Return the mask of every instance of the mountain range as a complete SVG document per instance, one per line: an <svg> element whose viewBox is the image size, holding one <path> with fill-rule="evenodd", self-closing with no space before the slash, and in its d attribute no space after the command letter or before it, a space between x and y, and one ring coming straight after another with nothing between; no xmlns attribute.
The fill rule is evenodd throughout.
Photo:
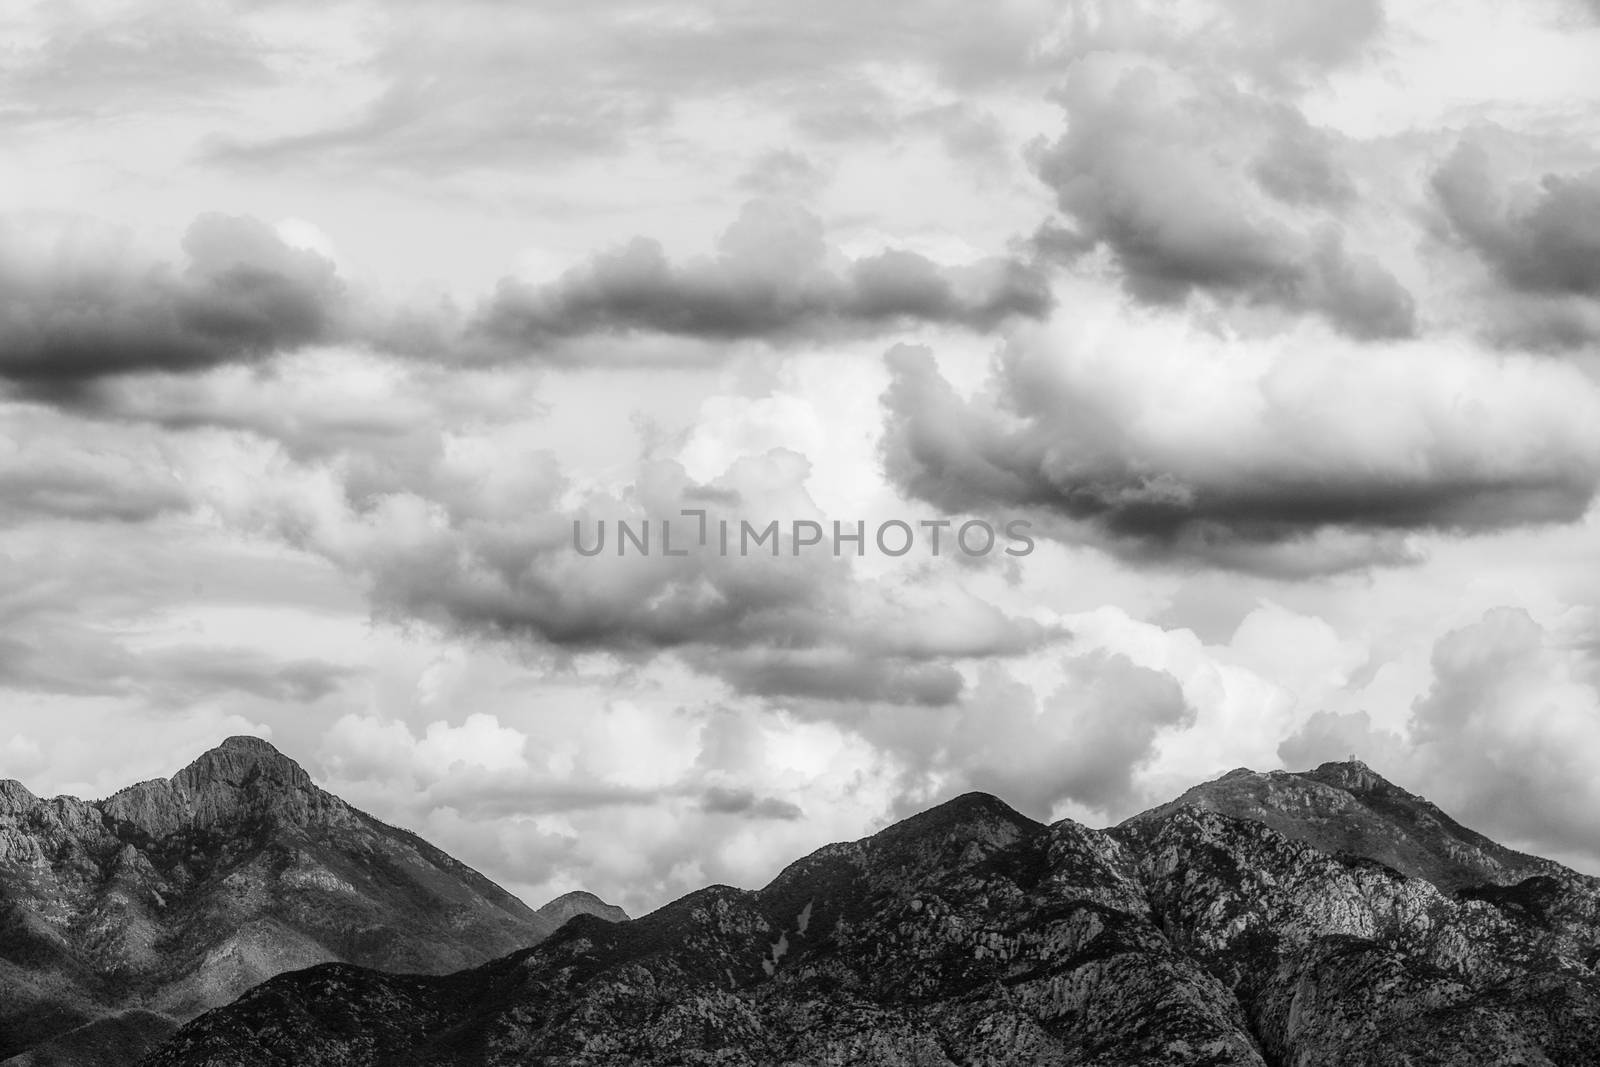
<svg viewBox="0 0 1600 1067"><path fill-rule="evenodd" d="M858 841L828 846L796 862L760 891L711 886L628 923L578 915L541 944L448 976L397 976L346 965L324 965L280 976L184 1027L146 1061L144 1067L237 1067L289 1063L370 1067L418 1065L602 1064L833 1065L1078 1065L1098 1067L1383 1067L1600 1064L1600 881L1493 843L1357 762L1327 764L1305 773L1235 771L1120 825L1100 831L1066 820L1044 826L985 794L967 794Z"/></svg>
<svg viewBox="0 0 1600 1067"><path fill-rule="evenodd" d="M721 1067L1018 1064L1094 1067L1362 1067L1600 1065L1600 880L1497 844L1354 760L1299 773L1236 770L1112 828L1033 821L989 794L966 794L858 841L829 845L795 862L759 891L712 885L635 920L588 894L568 894L534 913L454 860L324 794L265 742L234 738L166 783L146 783L93 806L0 793L0 887L5 889L3 1034L22 1021L44 1035L40 1005L60 1002L55 1033L74 1009L88 1023L12 1062L90 1067L141 1060L143 1067L717 1064ZM68 912L49 912L50 892L28 878L61 887ZM171 1033L174 1019L216 1004ZM269 945L311 947L268 957Z"/></svg>
<svg viewBox="0 0 1600 1067"><path fill-rule="evenodd" d="M259 738L233 736L166 780L143 781L96 803L69 797L38 799L17 781L0 781L0 1059L6 1067L129 1065L188 1019L223 1004L277 973L334 961L386 971L442 974L470 967L539 942L576 913L625 917L589 894L568 894L536 912L508 891L409 832L389 826L316 786L299 765Z"/></svg>

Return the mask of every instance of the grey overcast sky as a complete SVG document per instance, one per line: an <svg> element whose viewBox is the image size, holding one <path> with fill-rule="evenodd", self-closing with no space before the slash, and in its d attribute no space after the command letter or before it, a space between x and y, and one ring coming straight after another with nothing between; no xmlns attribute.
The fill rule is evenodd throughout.
<svg viewBox="0 0 1600 1067"><path fill-rule="evenodd" d="M580 885L639 912L708 882L760 885L790 859L968 788L991 790L1029 814L1107 824L1235 766L1299 768L1352 753L1492 836L1600 872L1600 517L1600 7L1580 0L1349 0L754 2L5 0L0 23L0 772L44 793L96 796L176 768L232 733L264 735L351 802L420 833L535 902ZM674 516L685 505L750 520L1032 522L1032 555L988 554L580 557L570 524Z"/></svg>

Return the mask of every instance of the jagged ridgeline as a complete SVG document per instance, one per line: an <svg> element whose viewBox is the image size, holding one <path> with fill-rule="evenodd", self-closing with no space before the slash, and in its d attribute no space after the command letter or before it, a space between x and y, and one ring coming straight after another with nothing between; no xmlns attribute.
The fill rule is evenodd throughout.
<svg viewBox="0 0 1600 1067"><path fill-rule="evenodd" d="M129 1064L151 1043L146 1067L265 1065L891 1064L1228 1065L1600 1065L1600 881L1493 843L1358 763L1328 764L1305 773L1235 771L1109 830L1033 822L991 796L971 793L857 842L829 846L797 862L759 892L712 886L634 921L588 894L570 893L534 913L456 861L315 789L298 766L255 739L233 739L167 782L145 783L103 802L40 801L8 782L0 802L5 924L0 1033L25 1053L10 1064ZM231 999L172 1033L176 1019Z"/></svg>
<svg viewBox="0 0 1600 1067"><path fill-rule="evenodd" d="M93 804L68 797L39 799L15 781L0 781L0 1060L8 1067L127 1067L185 1021L284 971L336 960L387 971L441 974L480 964L542 940L574 913L622 915L589 894L570 894L535 912L512 894L417 837L374 819L315 786L304 770L261 739L235 736L170 778L138 784Z"/></svg>
<svg viewBox="0 0 1600 1067"><path fill-rule="evenodd" d="M1600 885L1594 879L1497 845L1355 762L1298 774L1237 771L1110 830L1033 822L987 794L966 795L857 842L829 846L795 863L762 891L711 886L639 919L615 924L580 914L538 946L453 975L398 977L347 965L320 966L275 978L183 1028L145 1062L150 1067L304 1064L378 1065L643 1064L788 1065L1271 1065L1316 1067L1600 1064Z"/></svg>

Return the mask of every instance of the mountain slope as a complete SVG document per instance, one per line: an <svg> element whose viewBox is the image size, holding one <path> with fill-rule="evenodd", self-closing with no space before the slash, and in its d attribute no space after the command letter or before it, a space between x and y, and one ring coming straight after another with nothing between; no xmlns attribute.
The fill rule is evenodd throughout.
<svg viewBox="0 0 1600 1067"><path fill-rule="evenodd" d="M1168 806L1110 831L1029 821L992 797L972 793L858 842L829 846L794 864L759 892L712 886L630 923L577 917L541 945L448 977L395 977L337 965L281 976L183 1028L146 1061L148 1067L228 1067L287 1062L349 1065L699 1063L727 1065L901 1064L1283 1065L1600 1064L1600 895L1593 880L1558 868L1513 884L1452 891L1367 857L1329 853L1266 823L1191 805ZM1446 846L1397 817L1431 854Z"/></svg>
<svg viewBox="0 0 1600 1067"><path fill-rule="evenodd" d="M483 876L409 833L386 825L315 786L302 768L260 739L235 736L168 779L140 783L93 804L68 797L38 799L17 782L0 782L0 1059L33 1049L21 1063L126 1063L182 1020L221 1004L276 973L335 960L388 970L439 973L457 970L532 944L559 926ZM93 1051L108 1045L122 1051L109 1062Z"/></svg>

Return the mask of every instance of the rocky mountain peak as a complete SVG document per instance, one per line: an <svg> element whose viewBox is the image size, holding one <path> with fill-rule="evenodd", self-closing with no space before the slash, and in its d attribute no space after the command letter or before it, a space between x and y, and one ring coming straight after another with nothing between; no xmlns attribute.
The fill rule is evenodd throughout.
<svg viewBox="0 0 1600 1067"><path fill-rule="evenodd" d="M36 797L19 781L12 779L0 779L0 815L13 815L30 809L38 802Z"/></svg>
<svg viewBox="0 0 1600 1067"><path fill-rule="evenodd" d="M364 814L315 785L303 767L260 738L236 735L200 755L170 778L145 781L94 803L66 797L41 800L16 781L0 783L0 1060L17 1066L66 1062L78 1067L123 1067L185 1019L224 1003L274 973L336 960L408 973L449 972L537 943L556 926L495 883L415 836Z"/></svg>
<svg viewBox="0 0 1600 1067"><path fill-rule="evenodd" d="M349 816L348 807L317 787L303 768L262 738L235 735L199 756L170 779L143 782L120 791L100 804L107 818L134 826L157 838L185 829L208 829L266 818L298 824Z"/></svg>
<svg viewBox="0 0 1600 1067"><path fill-rule="evenodd" d="M1363 761L1353 759L1346 761L1327 762L1310 771L1303 772L1302 777L1332 785L1353 792L1382 792L1409 795L1374 771Z"/></svg>
<svg viewBox="0 0 1600 1067"><path fill-rule="evenodd" d="M181 783L191 788L201 789L211 786L242 788L258 783L257 789L275 788L290 790L316 789L309 776L300 765L280 752L264 739L248 736L232 736L217 746L203 753L170 780L175 783Z"/></svg>
<svg viewBox="0 0 1600 1067"><path fill-rule="evenodd" d="M1265 824L1280 833L1330 853L1341 853L1371 858L1411 877L1423 878L1448 891L1482 883L1505 884L1542 872L1548 864L1500 845L1454 821L1427 800L1398 787L1358 759L1325 763L1310 771L1275 770L1262 773L1242 767L1191 789L1174 801L1137 815L1122 825L1134 829L1156 825L1189 807Z"/></svg>
<svg viewBox="0 0 1600 1067"><path fill-rule="evenodd" d="M278 749L265 739L252 735L231 735L220 742L213 751L229 751L252 752L265 757L286 759Z"/></svg>

